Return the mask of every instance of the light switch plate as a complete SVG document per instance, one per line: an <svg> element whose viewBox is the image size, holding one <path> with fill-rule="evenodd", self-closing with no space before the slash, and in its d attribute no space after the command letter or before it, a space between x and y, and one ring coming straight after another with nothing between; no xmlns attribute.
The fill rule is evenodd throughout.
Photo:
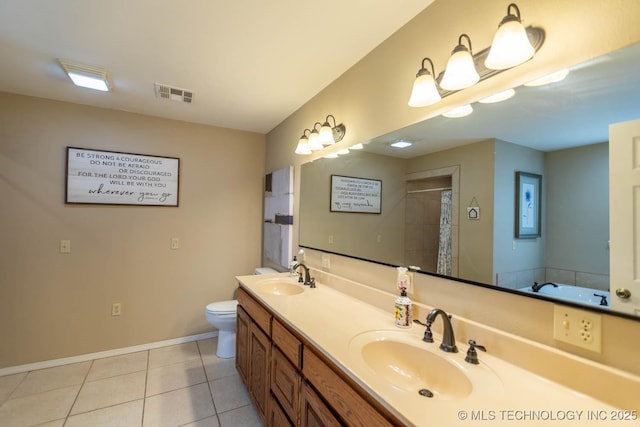
<svg viewBox="0 0 640 427"><path fill-rule="evenodd" d="M330 268L330 254L324 253L322 255L322 267L325 268Z"/></svg>
<svg viewBox="0 0 640 427"><path fill-rule="evenodd" d="M171 242L170 247L172 250L176 250L180 248L180 242L179 238L175 237L173 237L172 239L171 237Z"/></svg>
<svg viewBox="0 0 640 427"><path fill-rule="evenodd" d="M70 240L60 240L59 247L59 253L70 253L71 251L71 244Z"/></svg>
<svg viewBox="0 0 640 427"><path fill-rule="evenodd" d="M602 328L602 316L593 312L578 309L566 306L554 305L554 339L587 349L601 354Z"/></svg>

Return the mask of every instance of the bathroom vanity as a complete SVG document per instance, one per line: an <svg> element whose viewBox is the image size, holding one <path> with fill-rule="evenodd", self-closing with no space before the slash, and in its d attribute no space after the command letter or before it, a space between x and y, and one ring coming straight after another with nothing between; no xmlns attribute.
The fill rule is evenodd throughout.
<svg viewBox="0 0 640 427"><path fill-rule="evenodd" d="M487 352L480 352L478 365L464 361L469 344L457 340L458 353L440 351L439 323L434 324L435 343L422 342L424 327L417 324L408 329L395 328L393 316L393 295L351 282L345 285L339 278L321 274L315 288L304 286L285 273L259 276L239 276L236 366L265 426L382 426L397 425L434 426L473 425L484 420L493 425L540 425L541 421L562 421L561 425L640 425L635 407L619 407L583 394L518 367ZM417 304L415 313L420 318L432 308ZM349 295L340 287L350 287ZM362 294L354 297L355 288ZM459 329L464 324L453 322ZM383 310L386 301L389 309Z"/></svg>

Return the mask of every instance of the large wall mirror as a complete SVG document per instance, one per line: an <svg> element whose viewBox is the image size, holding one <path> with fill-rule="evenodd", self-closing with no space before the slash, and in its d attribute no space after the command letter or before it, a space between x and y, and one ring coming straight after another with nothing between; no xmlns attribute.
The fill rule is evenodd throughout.
<svg viewBox="0 0 640 427"><path fill-rule="evenodd" d="M421 272L438 274L539 298L558 298L599 310L610 311L610 300L616 296L609 288L609 124L640 119L640 45L634 45L573 67L565 80L544 86L515 88L516 96L499 103L473 103L473 114L462 118L436 117L364 142L364 148L333 159L319 159L301 166L299 242L301 246L391 265L418 266ZM381 181L381 213L360 213L333 211L330 206L332 175ZM391 143L405 139L414 145L403 149L393 149ZM518 222L537 232L516 236ZM516 214L516 200L527 205Z"/></svg>

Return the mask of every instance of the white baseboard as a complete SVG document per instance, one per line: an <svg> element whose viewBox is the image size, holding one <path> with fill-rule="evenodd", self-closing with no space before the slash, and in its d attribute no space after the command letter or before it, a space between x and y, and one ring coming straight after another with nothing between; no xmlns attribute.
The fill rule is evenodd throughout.
<svg viewBox="0 0 640 427"><path fill-rule="evenodd" d="M126 354L158 348L173 345L216 337L218 336L218 331L214 331L206 333L144 344L128 347L81 355L27 364L4 368L0 368L0 377L8 375L42 369L64 365Z"/></svg>

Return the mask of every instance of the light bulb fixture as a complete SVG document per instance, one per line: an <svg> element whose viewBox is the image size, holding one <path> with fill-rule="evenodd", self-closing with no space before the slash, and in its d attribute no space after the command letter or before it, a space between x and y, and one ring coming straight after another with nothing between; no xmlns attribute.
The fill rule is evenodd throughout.
<svg viewBox="0 0 640 427"><path fill-rule="evenodd" d="M317 151L322 150L325 146L334 144L343 140L346 130L344 123L337 124L334 115L329 115L325 118L324 123L316 122L311 130L306 128L302 136L299 141L295 151L298 154L303 154L307 155L312 153L312 151ZM333 122L333 127L330 122L330 118ZM306 132L310 132L308 138ZM318 126L320 127L318 132Z"/></svg>
<svg viewBox="0 0 640 427"><path fill-rule="evenodd" d="M408 104L411 107L425 107L436 103L441 100L441 96L437 88L434 76L435 72L433 63L430 58L423 58L421 68L416 75L412 90ZM428 61L431 67L431 72L425 66L425 61Z"/></svg>
<svg viewBox="0 0 640 427"><path fill-rule="evenodd" d="M498 92L491 95L482 99L478 100L478 102L486 104L501 102L505 100L509 99L515 95L515 89L511 88L504 91Z"/></svg>
<svg viewBox="0 0 640 427"><path fill-rule="evenodd" d="M348 148L351 150L360 150L364 149L364 145L362 143L358 143Z"/></svg>
<svg viewBox="0 0 640 427"><path fill-rule="evenodd" d="M473 108L470 104L466 104L452 109L442 114L442 116L449 118L459 118L464 117L469 115L473 112Z"/></svg>
<svg viewBox="0 0 640 427"><path fill-rule="evenodd" d="M309 138L309 148L313 151L315 151L320 150L324 148L320 140L318 130L316 129L317 125L322 125L318 122L316 122L313 128L310 133Z"/></svg>
<svg viewBox="0 0 640 427"><path fill-rule="evenodd" d="M295 152L297 154L304 155L308 155L312 153L311 149L309 147L308 138L306 135L306 131L312 132L308 129L304 129L303 133L298 142Z"/></svg>
<svg viewBox="0 0 640 427"><path fill-rule="evenodd" d="M472 86L480 80L480 76L476 70L472 53L472 47L470 37L464 33L459 36L458 44L454 49L451 56L448 61L443 77L440 83L441 87L446 90L461 90ZM468 48L462 43L465 38L469 46Z"/></svg>
<svg viewBox="0 0 640 427"><path fill-rule="evenodd" d="M488 55L485 61L485 66L490 69L499 70L507 69L523 63L533 57L535 50L528 38L526 30L521 21L520 12L518 6L514 3L510 3L507 9L507 15L502 19L494 36L492 44Z"/></svg>
<svg viewBox="0 0 640 427"><path fill-rule="evenodd" d="M349 154L349 148L344 148L336 152L336 154L341 155Z"/></svg>
<svg viewBox="0 0 640 427"><path fill-rule="evenodd" d="M413 145L411 142L404 140L399 140L395 142L390 144L390 146L394 148L401 149L407 148Z"/></svg>
<svg viewBox="0 0 640 427"><path fill-rule="evenodd" d="M78 63L60 58L58 61L68 76L76 86L92 89L105 92L111 90L111 84L109 80L107 70L99 67Z"/></svg>

